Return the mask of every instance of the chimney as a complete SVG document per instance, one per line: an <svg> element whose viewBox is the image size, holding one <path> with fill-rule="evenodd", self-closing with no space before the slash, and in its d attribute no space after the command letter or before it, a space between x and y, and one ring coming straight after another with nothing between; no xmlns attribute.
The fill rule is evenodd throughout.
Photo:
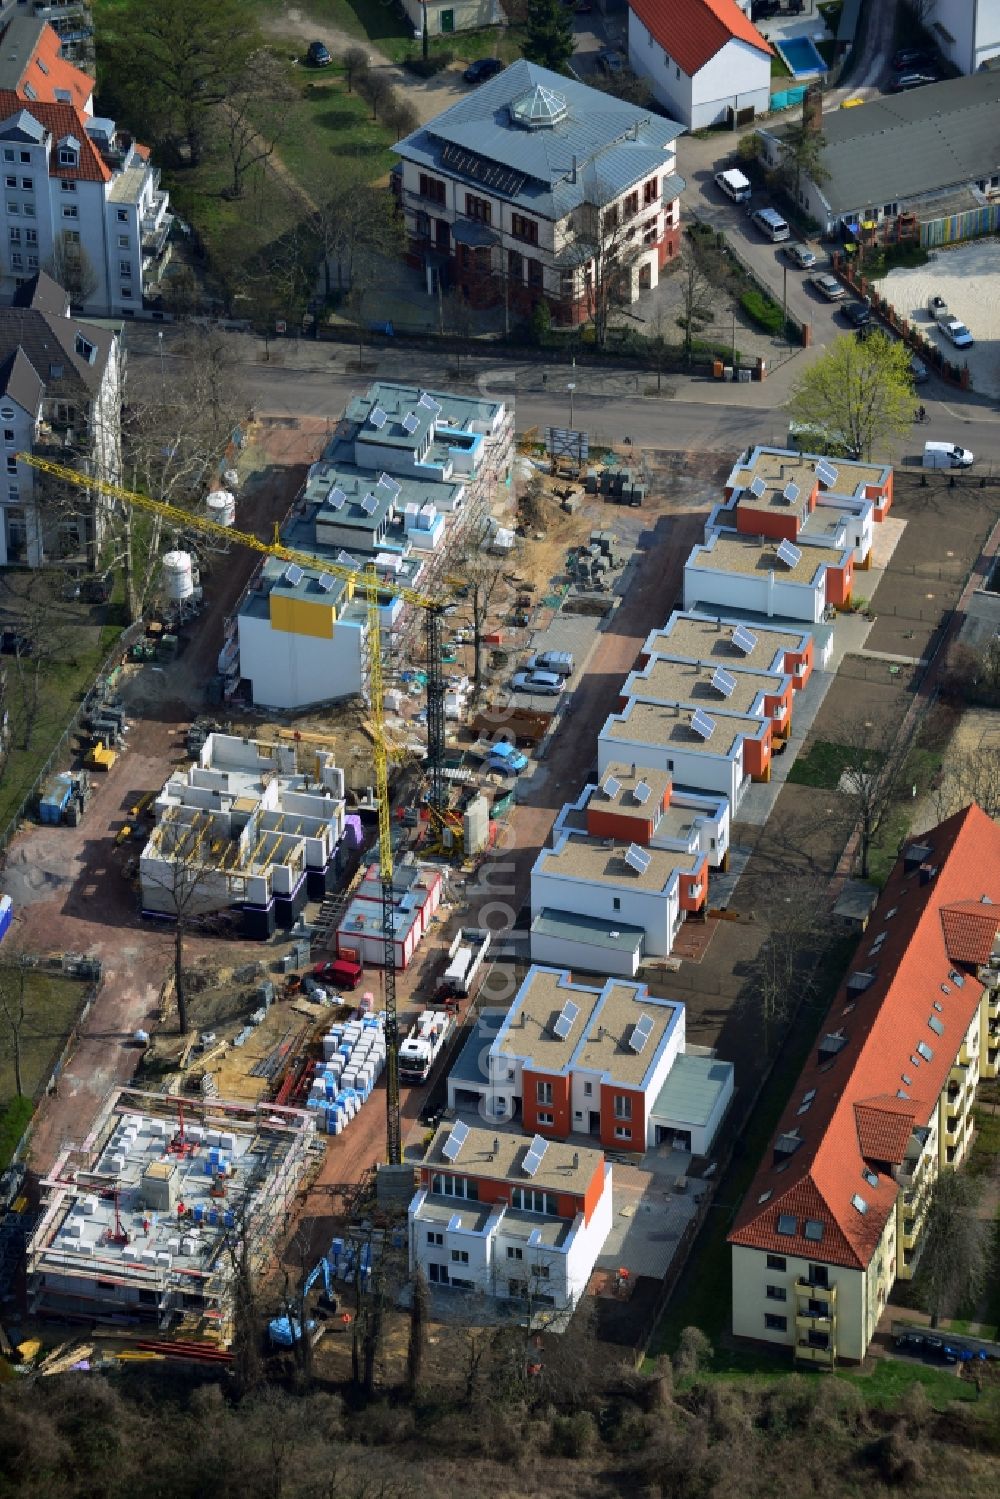
<svg viewBox="0 0 1000 1499"><path fill-rule="evenodd" d="M822 87L818 82L809 85L803 100L803 123L811 133L818 133L822 131L822 114L823 92Z"/></svg>
<svg viewBox="0 0 1000 1499"><path fill-rule="evenodd" d="M578 166L578 160L575 153L572 158L572 172L571 181L573 184L577 184Z"/></svg>
<svg viewBox="0 0 1000 1499"><path fill-rule="evenodd" d="M572 1164L574 1169L578 1169L580 1162L579 1151L574 1151L573 1159Z"/></svg>

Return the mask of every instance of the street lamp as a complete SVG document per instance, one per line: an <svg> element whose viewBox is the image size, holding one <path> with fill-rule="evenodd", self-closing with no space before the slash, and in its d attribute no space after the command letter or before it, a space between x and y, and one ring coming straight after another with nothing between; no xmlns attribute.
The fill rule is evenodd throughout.
<svg viewBox="0 0 1000 1499"><path fill-rule="evenodd" d="M163 332L161 328L157 333L158 341L160 366L161 376L161 384L163 384L165 371L164 370Z"/></svg>
<svg viewBox="0 0 1000 1499"><path fill-rule="evenodd" d="M575 382L569 382L566 387L569 395L569 426L572 430L574 426L574 394L576 387Z"/></svg>

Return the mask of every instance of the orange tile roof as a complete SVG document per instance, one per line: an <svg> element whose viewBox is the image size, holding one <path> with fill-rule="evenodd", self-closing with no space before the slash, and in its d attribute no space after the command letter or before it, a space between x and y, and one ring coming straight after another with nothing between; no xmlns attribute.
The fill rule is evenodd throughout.
<svg viewBox="0 0 1000 1499"><path fill-rule="evenodd" d="M112 174L86 131L83 117L74 106L62 103L27 103L11 90L0 90L0 119L8 119L23 109L47 129L52 137L49 162L49 177L104 182L110 180ZM75 167L63 167L58 164L58 141L71 135L80 143L79 164Z"/></svg>
<svg viewBox="0 0 1000 1499"><path fill-rule="evenodd" d="M954 962L981 965L989 961L1000 923L1000 906L979 900L964 900L941 908L941 920L947 951Z"/></svg>
<svg viewBox="0 0 1000 1499"><path fill-rule="evenodd" d="M927 1125L982 994L982 985L969 969L979 957L954 958L946 942L942 913L958 908L963 920L982 895L1000 903L1000 828L974 804L923 836L938 872L927 880L898 861L877 904L851 970L874 972L874 982L860 990L845 979L833 1002L820 1039L803 1070L779 1124L774 1150L762 1163L736 1217L729 1243L861 1269L869 1262L895 1204L899 1186L887 1169L905 1154L911 1127ZM823 1225L821 1237L806 1232L806 1219ZM932 1017L944 1027L941 1036L928 1023ZM789 1153L793 1131L802 1139ZM878 1177L873 1186L864 1173Z"/></svg>
<svg viewBox="0 0 1000 1499"><path fill-rule="evenodd" d="M31 102L55 103L68 101L56 99L57 89L70 95L70 102L82 111L93 95L94 83L90 77L61 56L61 44L59 36L51 25L46 25L42 30L37 44L26 65L16 91L21 98ZM29 83L34 93L33 98L25 92L25 83Z"/></svg>
<svg viewBox="0 0 1000 1499"><path fill-rule="evenodd" d="M688 76L692 76L707 64L732 39L739 40L768 55L773 55L773 49L734 0L629 0L631 9L660 45Z"/></svg>

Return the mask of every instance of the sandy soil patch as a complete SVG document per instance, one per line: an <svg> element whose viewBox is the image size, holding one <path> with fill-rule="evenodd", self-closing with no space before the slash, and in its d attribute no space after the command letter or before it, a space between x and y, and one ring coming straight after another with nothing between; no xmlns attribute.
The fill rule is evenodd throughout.
<svg viewBox="0 0 1000 1499"><path fill-rule="evenodd" d="M995 238L989 238L931 252L931 258L924 267L895 269L877 284L882 293L954 362L968 364L975 390L992 395L1000 395L1000 255ZM957 351L943 333L937 331L926 309L927 299L933 295L943 296L953 314L965 324L976 341L973 348Z"/></svg>

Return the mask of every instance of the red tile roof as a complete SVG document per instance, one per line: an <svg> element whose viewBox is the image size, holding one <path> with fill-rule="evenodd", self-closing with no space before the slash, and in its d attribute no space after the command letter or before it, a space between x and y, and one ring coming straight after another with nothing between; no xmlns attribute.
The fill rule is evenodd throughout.
<svg viewBox="0 0 1000 1499"><path fill-rule="evenodd" d="M49 162L50 177L101 182L110 180L112 173L103 160L97 148L86 132L84 118L74 106L62 103L28 103L12 91L0 89L0 119L8 119L23 109L47 129L52 137ZM74 137L80 143L79 162L76 167L63 167L58 164L58 142L68 136Z"/></svg>
<svg viewBox="0 0 1000 1499"><path fill-rule="evenodd" d="M759 1168L729 1236L730 1243L862 1269L872 1257L900 1189L884 1166L899 1163L912 1127L927 1125L982 994L982 985L968 969L980 960L981 944L969 959L953 957L943 930L946 911L965 921L983 893L1000 904L1000 826L972 805L924 835L938 873L925 882L900 859L886 884L855 958L854 969L875 972L875 982L859 993L844 981L831 1007L822 1034L841 1043L813 1051L782 1116L776 1138L797 1130L803 1141L791 1154L770 1153ZM806 1233L806 1219L823 1225L822 1237ZM944 1026L940 1037L928 1021L933 1018ZM864 1173L878 1176L874 1187Z"/></svg>
<svg viewBox="0 0 1000 1499"><path fill-rule="evenodd" d="M56 98L56 89L70 95L70 102L82 111L92 97L94 84L90 77L61 56L61 44L59 36L50 25L46 25L42 30L37 44L25 67L16 91L21 98L31 102L68 102ZM31 85L33 96L24 91L26 83Z"/></svg>
<svg viewBox="0 0 1000 1499"><path fill-rule="evenodd" d="M989 961L1000 923L1000 906L981 900L963 900L941 908L941 921L947 951L954 962L981 965Z"/></svg>
<svg viewBox="0 0 1000 1499"><path fill-rule="evenodd" d="M740 40L769 56L774 52L771 46L733 0L629 0L631 9L674 62L678 63L685 74L692 76L707 64L732 39Z"/></svg>

